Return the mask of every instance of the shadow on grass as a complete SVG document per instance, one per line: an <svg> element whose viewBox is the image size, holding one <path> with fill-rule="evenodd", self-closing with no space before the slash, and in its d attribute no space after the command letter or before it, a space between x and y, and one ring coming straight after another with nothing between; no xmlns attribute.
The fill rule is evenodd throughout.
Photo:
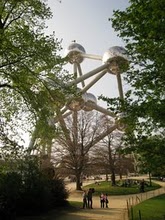
<svg viewBox="0 0 165 220"><path fill-rule="evenodd" d="M25 216L17 217L16 220L51 220L60 219L64 219L64 216L66 216L70 214L71 212L72 214L77 212L81 210L82 203L80 202L69 202L66 206L62 207L59 207L48 212L49 213L44 213L44 214L42 213L41 215L29 216Z"/></svg>

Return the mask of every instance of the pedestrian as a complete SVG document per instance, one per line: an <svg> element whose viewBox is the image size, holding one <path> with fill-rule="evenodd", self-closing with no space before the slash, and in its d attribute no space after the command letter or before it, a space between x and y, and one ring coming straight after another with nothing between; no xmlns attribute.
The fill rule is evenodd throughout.
<svg viewBox="0 0 165 220"><path fill-rule="evenodd" d="M83 198L83 209L88 207L88 198L87 191L85 189L83 192L83 196L82 194Z"/></svg>
<svg viewBox="0 0 165 220"><path fill-rule="evenodd" d="M105 202L104 198L104 194L102 193L101 193L100 198L100 204L101 208L104 208L104 204Z"/></svg>
<svg viewBox="0 0 165 220"><path fill-rule="evenodd" d="M93 208L93 202L92 198L93 190L91 187L88 191L87 198L88 196L88 208L94 209Z"/></svg>
<svg viewBox="0 0 165 220"><path fill-rule="evenodd" d="M141 179L140 186L140 192L144 192L144 188L145 184L144 178L142 181Z"/></svg>
<svg viewBox="0 0 165 220"><path fill-rule="evenodd" d="M104 199L105 203L107 209L108 207L108 202L109 204L108 196L107 192L104 196Z"/></svg>

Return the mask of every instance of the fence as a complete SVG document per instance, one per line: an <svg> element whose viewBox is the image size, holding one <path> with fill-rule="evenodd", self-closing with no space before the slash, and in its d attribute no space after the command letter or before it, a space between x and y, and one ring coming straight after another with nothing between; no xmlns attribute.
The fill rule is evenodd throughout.
<svg viewBox="0 0 165 220"><path fill-rule="evenodd" d="M165 193L165 187L163 187L159 188L159 189L147 192L141 193L140 194L129 197L126 201L126 208L124 212L123 213L123 220L134 220L133 206L137 205L137 204L141 203L141 202L151 198ZM139 220L143 220L142 217L140 209L139 212ZM165 220L165 215L164 218Z"/></svg>

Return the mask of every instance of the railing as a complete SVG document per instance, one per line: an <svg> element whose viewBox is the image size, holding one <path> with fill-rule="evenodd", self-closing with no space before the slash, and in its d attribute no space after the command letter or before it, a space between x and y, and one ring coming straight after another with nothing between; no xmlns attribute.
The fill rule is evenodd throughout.
<svg viewBox="0 0 165 220"><path fill-rule="evenodd" d="M156 197L157 196L165 193L165 187L162 187L156 190L145 192L138 194L139 195L134 195L130 197L126 200L126 208L122 214L123 214L123 218L121 219L126 220L134 220L134 216L133 207L134 206L142 202L143 201L144 201L153 197ZM139 212L139 220L143 220L142 217L140 209ZM164 218L161 219L165 219L165 215L164 217L163 215Z"/></svg>

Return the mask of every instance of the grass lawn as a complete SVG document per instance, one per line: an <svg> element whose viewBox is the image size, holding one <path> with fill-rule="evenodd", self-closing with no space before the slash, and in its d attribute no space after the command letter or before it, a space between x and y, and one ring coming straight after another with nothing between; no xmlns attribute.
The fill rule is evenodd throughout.
<svg viewBox="0 0 165 220"><path fill-rule="evenodd" d="M95 188L95 192L94 195L100 195L101 191L103 193L108 193L110 195L123 195L134 194L139 193L139 189L138 185L134 184L128 187L120 186L120 184L119 184L116 186L112 186L110 182L104 181L100 181L98 185L94 183L83 187L83 189ZM157 184L152 182L152 186L145 186L145 191L149 191L154 190L160 188L160 185Z"/></svg>
<svg viewBox="0 0 165 220"><path fill-rule="evenodd" d="M133 219L130 220L161 220L165 219L165 194L158 196L145 201L139 204L134 207L133 208ZM139 216L139 209L140 211L141 215L141 219Z"/></svg>

